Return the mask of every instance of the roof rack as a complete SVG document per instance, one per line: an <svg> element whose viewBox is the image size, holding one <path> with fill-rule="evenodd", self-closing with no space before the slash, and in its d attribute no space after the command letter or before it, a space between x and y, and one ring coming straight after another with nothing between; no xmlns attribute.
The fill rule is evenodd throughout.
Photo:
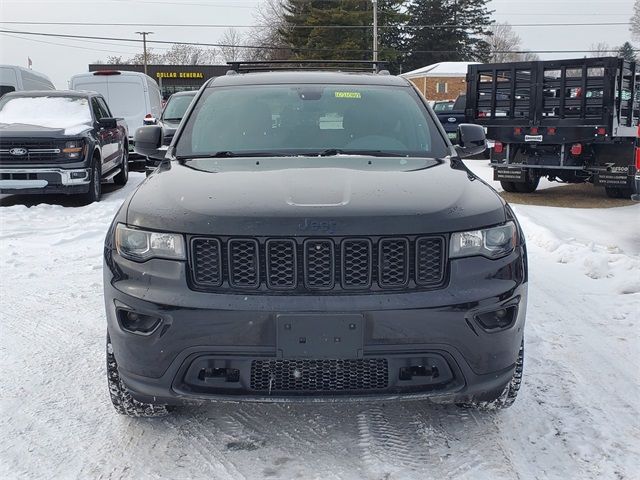
<svg viewBox="0 0 640 480"><path fill-rule="evenodd" d="M230 71L238 73L261 72L272 71L293 70L314 71L325 70L351 72L370 72L379 73L386 72L386 70L381 70L380 66L385 66L389 63L385 61L349 60L272 60L268 61L232 61L227 63L230 67Z"/></svg>

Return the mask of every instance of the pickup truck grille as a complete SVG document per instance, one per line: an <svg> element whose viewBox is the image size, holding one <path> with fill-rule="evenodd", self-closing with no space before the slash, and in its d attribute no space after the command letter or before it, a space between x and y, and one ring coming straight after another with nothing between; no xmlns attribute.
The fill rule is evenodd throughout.
<svg viewBox="0 0 640 480"><path fill-rule="evenodd" d="M409 237L327 238L233 238L194 237L190 239L190 284L194 290L217 292L240 291L247 293L284 292L303 294L307 293L320 294L340 291L359 293L392 290L433 289L443 286L446 274L446 239L442 236L413 236Z"/></svg>
<svg viewBox="0 0 640 480"><path fill-rule="evenodd" d="M0 137L0 164L4 165L43 164L60 163L78 161L77 159L69 159L60 154L64 146L64 142L59 142L49 139L34 139L30 138L18 139L9 139ZM28 153L20 155L15 155L10 152L14 149L25 149Z"/></svg>

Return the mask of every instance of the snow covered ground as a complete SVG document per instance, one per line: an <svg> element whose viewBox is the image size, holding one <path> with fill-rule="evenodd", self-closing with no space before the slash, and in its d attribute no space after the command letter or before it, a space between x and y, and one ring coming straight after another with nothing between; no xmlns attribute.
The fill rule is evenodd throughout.
<svg viewBox="0 0 640 480"><path fill-rule="evenodd" d="M0 473L1 478L63 478L350 479L639 479L640 471L640 206L584 210L531 206L514 206L526 233L530 256L530 291L524 385L513 408L499 413L477 413L452 407L410 403L370 405L214 405L183 409L166 419L130 419L116 415L107 396L104 359L105 321L103 314L101 256L103 238L111 218L126 195L145 177L133 173L127 187L107 193L101 203L79 208L74 201L57 199L52 205L41 199L11 197L0 198ZM486 162L469 162L483 178L489 177Z"/></svg>

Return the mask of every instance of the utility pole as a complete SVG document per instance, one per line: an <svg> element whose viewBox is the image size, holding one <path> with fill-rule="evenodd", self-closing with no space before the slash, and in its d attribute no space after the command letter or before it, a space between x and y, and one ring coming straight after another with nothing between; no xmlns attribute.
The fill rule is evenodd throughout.
<svg viewBox="0 0 640 480"><path fill-rule="evenodd" d="M144 69L144 73L147 74L147 69L148 63L147 58L147 54L146 39L147 35L153 34L155 32L147 32L141 31L143 32L136 32L134 33L142 35L143 41L143 57Z"/></svg>
<svg viewBox="0 0 640 480"><path fill-rule="evenodd" d="M372 0L373 8L373 61L377 63L378 57L378 29L377 6L377 0Z"/></svg>

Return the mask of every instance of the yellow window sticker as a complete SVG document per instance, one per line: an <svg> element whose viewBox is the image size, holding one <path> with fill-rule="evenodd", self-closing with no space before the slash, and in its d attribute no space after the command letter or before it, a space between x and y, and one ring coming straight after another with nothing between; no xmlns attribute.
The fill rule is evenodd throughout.
<svg viewBox="0 0 640 480"><path fill-rule="evenodd" d="M359 92L348 92L336 91L335 93L335 97L338 98L356 99L360 99L361 97L361 93Z"/></svg>

